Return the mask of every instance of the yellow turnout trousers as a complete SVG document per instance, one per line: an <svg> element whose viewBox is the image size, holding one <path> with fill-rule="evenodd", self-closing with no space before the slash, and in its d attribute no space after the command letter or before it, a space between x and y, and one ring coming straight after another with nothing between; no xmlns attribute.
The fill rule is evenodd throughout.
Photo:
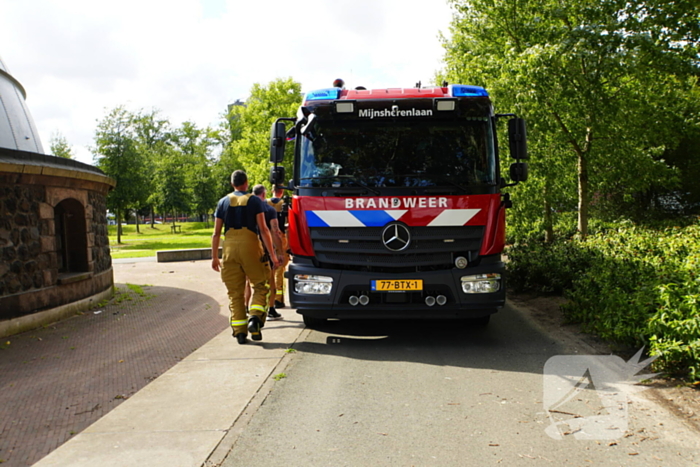
<svg viewBox="0 0 700 467"><path fill-rule="evenodd" d="M240 229L230 229L226 232L223 247L223 259L221 269L221 276L228 293L231 325L233 329L234 336L242 333L247 334L248 318L246 312L244 300L244 291L247 276L253 290L253 295L250 308L250 314L260 317L264 324L270 292L269 280L271 269L265 255L263 247L257 235L253 232L245 228Z"/></svg>
<svg viewBox="0 0 700 467"><path fill-rule="evenodd" d="M282 259L282 263L279 268L275 269L275 275L276 295L275 300L279 301L284 303L284 292L285 288L284 273L289 262L289 255L287 254L288 244L286 233L282 238L282 246L283 250L281 253Z"/></svg>

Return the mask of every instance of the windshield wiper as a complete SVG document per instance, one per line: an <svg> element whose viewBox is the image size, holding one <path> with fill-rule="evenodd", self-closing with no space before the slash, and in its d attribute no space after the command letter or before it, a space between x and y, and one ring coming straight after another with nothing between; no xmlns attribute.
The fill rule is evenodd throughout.
<svg viewBox="0 0 700 467"><path fill-rule="evenodd" d="M308 177L300 178L300 180L326 180L330 179L339 180L346 180L356 184L360 187L365 189L377 195L381 195L381 192L368 186L368 185L356 178L349 175L339 175L337 176L326 176ZM330 187L333 188L343 188L343 187ZM344 187L345 189L349 187Z"/></svg>

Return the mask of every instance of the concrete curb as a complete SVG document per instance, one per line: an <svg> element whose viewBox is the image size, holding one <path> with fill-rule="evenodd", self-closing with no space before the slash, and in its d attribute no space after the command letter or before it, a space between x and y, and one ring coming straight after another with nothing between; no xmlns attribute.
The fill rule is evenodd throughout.
<svg viewBox="0 0 700 467"><path fill-rule="evenodd" d="M170 262L183 261L202 260L211 259L211 248L201 248L199 249L164 250L156 252L157 262ZM223 249L220 246L219 251L219 256L221 259Z"/></svg>
<svg viewBox="0 0 700 467"><path fill-rule="evenodd" d="M202 467L220 467L226 460L240 437L249 424L258 409L265 401L274 386L275 382L269 377L251 399L249 403L244 410L231 427L218 445L204 463ZM272 373L276 374L283 373L285 369L289 366L292 356L286 353ZM292 346L298 342L303 342L312 330L305 328L299 335Z"/></svg>

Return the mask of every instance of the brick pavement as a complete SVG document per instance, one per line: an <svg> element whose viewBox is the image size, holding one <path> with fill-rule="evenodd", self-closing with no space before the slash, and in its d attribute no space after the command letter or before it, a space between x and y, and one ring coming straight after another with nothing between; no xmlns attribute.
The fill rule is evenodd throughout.
<svg viewBox="0 0 700 467"><path fill-rule="evenodd" d="M31 465L83 430L195 350L223 331L229 322L221 309L221 291L216 289L212 296L196 291L207 290L196 278L206 277L218 289L223 287L215 273L204 274L209 263L199 262L175 266L149 265L150 272L137 280L144 279L149 283L164 283L174 286L154 285L131 289L125 284L117 284L118 292L109 304L44 328L5 338L0 343L0 461L4 467ZM151 270L164 267L171 277L157 276ZM115 265L115 279L120 280L120 267L124 272L130 265ZM185 274L178 275L179 268L185 268Z"/></svg>

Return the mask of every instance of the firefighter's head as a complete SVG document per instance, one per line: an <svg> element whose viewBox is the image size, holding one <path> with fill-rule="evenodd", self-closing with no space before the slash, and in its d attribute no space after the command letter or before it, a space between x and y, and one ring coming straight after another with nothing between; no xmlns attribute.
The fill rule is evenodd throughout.
<svg viewBox="0 0 700 467"><path fill-rule="evenodd" d="M247 191L248 185L248 178L246 173L242 170L237 170L232 173L231 178L231 184L236 190L241 191Z"/></svg>
<svg viewBox="0 0 700 467"><path fill-rule="evenodd" d="M284 194L284 187L283 187L279 185L275 185L274 187L273 185L273 193L275 198L282 198Z"/></svg>
<svg viewBox="0 0 700 467"><path fill-rule="evenodd" d="M266 199L266 189L263 184L259 184L253 187L253 194L264 200Z"/></svg>

